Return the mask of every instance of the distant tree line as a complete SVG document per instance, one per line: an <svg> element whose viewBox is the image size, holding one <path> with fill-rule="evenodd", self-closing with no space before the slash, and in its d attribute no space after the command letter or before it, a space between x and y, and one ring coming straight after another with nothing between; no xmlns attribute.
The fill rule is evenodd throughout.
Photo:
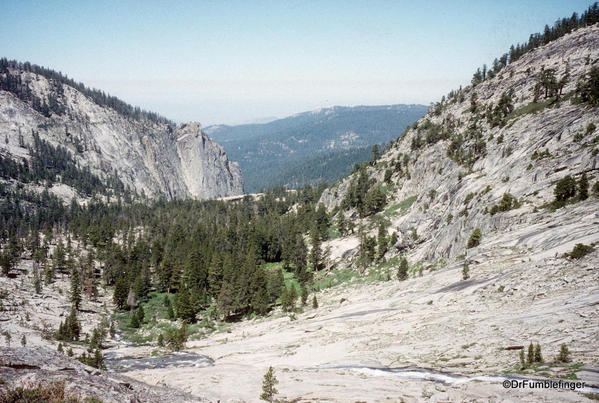
<svg viewBox="0 0 599 403"><path fill-rule="evenodd" d="M577 29L584 27L591 26L599 22L599 3L596 2L580 15L573 13L571 17L567 18L558 19L552 27L546 24L543 33L539 33L531 34L528 41L524 43L511 46L508 52L493 61L491 68L484 65L475 72L472 79L472 84L476 85L486 80L492 78L500 71L510 63L514 62L528 52L539 47L547 44Z"/></svg>
<svg viewBox="0 0 599 403"><path fill-rule="evenodd" d="M92 100L98 105L110 108L122 115L137 120L148 120L153 122L174 125L173 122L153 112L146 111L125 102L100 90L88 88L82 83L78 83L60 72L34 64L0 58L0 89L13 93L20 99L28 103L36 110L45 116L50 117L52 113L59 115L64 115L66 111L62 98L64 94L63 85L67 85L77 90ZM52 86L52 90L46 99L33 95L28 83L22 81L20 72L30 72L47 78Z"/></svg>

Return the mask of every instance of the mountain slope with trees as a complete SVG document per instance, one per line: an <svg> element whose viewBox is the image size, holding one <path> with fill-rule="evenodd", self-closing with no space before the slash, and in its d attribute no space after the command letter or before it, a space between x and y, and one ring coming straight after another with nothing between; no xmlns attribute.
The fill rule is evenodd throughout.
<svg viewBox="0 0 599 403"><path fill-rule="evenodd" d="M326 176L333 182L352 170L354 164L365 160L362 152L338 153L334 152L351 150L388 142L402 133L406 127L410 125L424 114L429 107L421 105L389 105L383 106L330 107L295 115L264 124L252 124L236 126L213 126L206 129L207 133L221 144L232 159L239 162L244 178L247 192L251 192L278 185L289 185L294 187L316 182L320 176L317 172L309 173L308 162L314 158L319 158L321 163L330 159L329 166L336 174ZM305 173L298 176L297 168ZM286 174L287 169L292 171Z"/></svg>
<svg viewBox="0 0 599 403"><path fill-rule="evenodd" d="M395 254L408 247L414 259L431 263L484 249L494 236L511 231L510 222L532 226L568 209L575 201L594 209L597 200L588 196L597 179L598 160L597 125L597 84L599 56L599 28L592 26L566 34L543 46L532 49L481 82L475 73L471 86L455 91L431 108L427 115L396 140L375 164L364 165L356 173L325 192L320 200L336 215L344 214L344 220L372 219L382 215L388 220L387 231L397 234L391 249ZM549 250L558 247L549 235L534 247L545 245ZM482 241L468 241L475 232ZM576 232L564 236L564 240L578 237ZM548 233L560 232L553 227Z"/></svg>
<svg viewBox="0 0 599 403"><path fill-rule="evenodd" d="M110 376L90 368L107 366L103 353L111 342L132 356L153 356L189 346L211 358L209 366L186 365L128 370L131 375L152 384L163 383L211 400L254 399L260 395L261 375L272 366L280 383L266 397L290 400L450 400L582 401L596 398L597 332L599 293L599 120L599 7L595 5L565 28L562 20L548 31L548 41L528 49L490 75L476 72L470 85L450 93L387 147L334 186L288 191L281 187L228 201L166 200L145 201L120 190L114 199L109 191L123 186L80 166L72 154L32 133L31 142L11 149L29 158L1 160L3 177L0 189L0 319L4 346L19 340L24 348L30 340L81 360L87 373ZM506 389L500 384L506 377L587 381L587 389ZM59 181L91 197L66 205L47 191L29 192L35 181ZM29 370L12 359L0 366L0 375ZM0 383L0 393L19 393L18 385ZM142 346L124 346L121 337Z"/></svg>
<svg viewBox="0 0 599 403"><path fill-rule="evenodd" d="M130 191L152 197L180 198L191 197L204 199L241 194L244 188L238 165L229 161L223 149L206 135L197 123L177 125L154 113L141 110L101 91L88 88L52 70L27 63L12 61L2 58L0 62L0 155L5 162L11 160L18 165L36 158L30 151L37 146L37 138L60 150L60 161L69 158L82 170L87 170L104 181L111 181L115 176ZM50 189L55 178L37 176L36 184L43 178ZM14 167L2 173L6 178ZM55 167L45 166L53 172ZM58 184L65 181L57 178Z"/></svg>

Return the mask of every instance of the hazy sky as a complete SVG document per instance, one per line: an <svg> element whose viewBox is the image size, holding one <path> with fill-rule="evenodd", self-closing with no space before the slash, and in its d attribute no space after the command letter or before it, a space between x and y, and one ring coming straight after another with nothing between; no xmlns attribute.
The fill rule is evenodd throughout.
<svg viewBox="0 0 599 403"><path fill-rule="evenodd" d="M573 0L509 1L505 0L437 1L270 1L51 1L3 0L0 6L0 56L43 65L60 71L89 86L99 88L128 102L157 112L176 121L198 120L205 125L219 123L235 124L269 116L283 117L297 112L335 105L414 103L430 104L452 89L468 84L475 68L506 52L511 44L526 41L530 33L539 31L559 18L584 11L592 2Z"/></svg>

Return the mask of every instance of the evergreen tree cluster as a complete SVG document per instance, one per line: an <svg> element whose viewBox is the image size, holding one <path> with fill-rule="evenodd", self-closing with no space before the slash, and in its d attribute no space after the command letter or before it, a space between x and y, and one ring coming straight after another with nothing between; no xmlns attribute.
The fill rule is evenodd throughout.
<svg viewBox="0 0 599 403"><path fill-rule="evenodd" d="M71 278L70 297L74 310L61 327L57 336L64 341L78 339L76 315L84 294L93 299L96 279L94 259L100 261L103 267L102 275L106 285L114 287L114 302L119 309L137 309L131 324L136 327L144 323L143 303L152 289L175 295L166 302L173 319L178 318L189 323L196 321L198 313L216 303L224 319L234 319L250 314L266 314L277 302L284 291L284 279L281 269L269 270L266 264L283 262L284 270L292 272L301 283L307 285L311 280L313 271L324 267L324 253L317 253L319 243L327 239L330 219L324 206L315 206L322 190L306 187L296 192L287 192L281 188L275 189L256 201L249 197L236 202L178 200L168 201L160 200L147 204L133 202L108 204L95 198L83 207L74 202L68 208L61 204L57 218L21 215L17 227L0 232L0 262L7 272L24 253L36 256L48 282L52 282L56 272L66 274ZM305 234L311 234L313 245L317 246L308 257ZM71 245L71 236L78 246L88 250L78 258ZM49 254L50 243L56 245ZM41 243L40 234L45 234ZM59 234L54 242L54 234Z"/></svg>
<svg viewBox="0 0 599 403"><path fill-rule="evenodd" d="M569 175L566 176L557 182L554 188L554 200L552 203L553 209L561 208L571 201L582 200L586 200L589 196L589 186L590 186L587 175L583 172L578 181Z"/></svg>
<svg viewBox="0 0 599 403"><path fill-rule="evenodd" d="M493 205L489 212L492 216L500 212L505 212L510 210L520 208L521 204L516 197L511 194L507 192L503 194L502 199L499 204Z"/></svg>
<svg viewBox="0 0 599 403"><path fill-rule="evenodd" d="M368 175L366 165L361 165L358 169L358 173L351 182L345 197L342 201L341 207L344 211L351 208L356 208L361 218L369 216L383 210L387 202L385 194L379 185L375 180L371 180Z"/></svg>
<svg viewBox="0 0 599 403"><path fill-rule="evenodd" d="M77 318L77 313L74 307L71 310L70 314L66 317L65 321L61 322L55 336L57 340L70 342L79 340L81 329L80 323Z"/></svg>
<svg viewBox="0 0 599 403"><path fill-rule="evenodd" d="M575 93L579 102L593 106L599 105L599 66L593 66L577 83Z"/></svg>
<svg viewBox="0 0 599 403"><path fill-rule="evenodd" d="M96 193L106 194L110 186L117 193L124 193L126 189L122 182L115 177L103 182L98 176L92 173L88 167L80 167L71 154L65 147L60 146L56 147L40 137L38 133L33 131L33 144L29 148L30 159L19 162L12 159L0 156L0 177L6 179L14 179L22 183L39 183L46 182L51 185L56 182L60 182L69 185L85 195L90 196Z"/></svg>
<svg viewBox="0 0 599 403"><path fill-rule="evenodd" d="M476 86L487 79L491 79L509 64L514 62L528 52L539 47L547 44L577 29L584 27L591 26L599 22L599 3L596 2L580 15L574 13L568 18L558 19L552 27L546 24L543 33L539 33L531 34L527 42L511 46L508 52L497 58L493 62L489 69L485 64L475 72L472 79L472 85Z"/></svg>

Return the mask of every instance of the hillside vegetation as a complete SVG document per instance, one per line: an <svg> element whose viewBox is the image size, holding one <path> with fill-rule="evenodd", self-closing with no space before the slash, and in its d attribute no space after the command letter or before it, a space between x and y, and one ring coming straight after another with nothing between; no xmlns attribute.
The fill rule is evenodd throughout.
<svg viewBox="0 0 599 403"><path fill-rule="evenodd" d="M353 149L366 148L375 144L385 143L397 137L410 125L424 114L428 107L421 105L392 105L382 106L333 107L302 113L268 123L234 126L215 126L207 128L207 133L222 145L233 160L239 162L244 178L246 191L252 192L280 185L295 187L316 183L320 179L334 182L350 172L354 164L369 159L369 156L362 160L364 153ZM314 170L310 170L311 162L315 162Z"/></svg>

